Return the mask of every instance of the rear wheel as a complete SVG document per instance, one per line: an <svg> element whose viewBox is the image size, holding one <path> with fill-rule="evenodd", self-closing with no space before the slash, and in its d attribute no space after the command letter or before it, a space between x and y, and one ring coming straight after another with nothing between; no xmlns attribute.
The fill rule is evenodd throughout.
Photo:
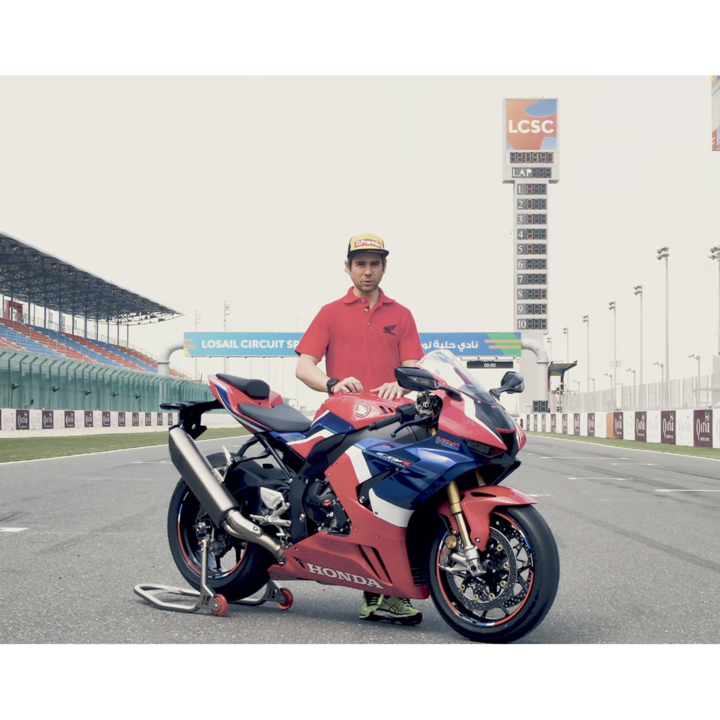
<svg viewBox="0 0 720 720"><path fill-rule="evenodd" d="M214 540L208 543L208 573L207 583L210 588L223 594L229 602L249 597L269 581L268 568L275 562L271 554L258 545L237 539L216 528ZM170 549L176 565L187 582L196 589L200 589L201 567L201 551L200 540L209 539L213 525L209 516L183 480L179 480L170 502L167 526Z"/></svg>
<svg viewBox="0 0 720 720"><path fill-rule="evenodd" d="M470 573L450 572L448 568L457 566L451 555L458 550L449 549L447 540L451 534L444 528L439 531L429 556L429 572L431 597L440 614L457 632L472 640L482 642L509 642L519 639L537 626L547 614L555 598L559 582L559 558L555 542L547 523L533 506L500 509L490 515L490 536L485 550L480 555L480 561L486 571L474 579Z"/></svg>

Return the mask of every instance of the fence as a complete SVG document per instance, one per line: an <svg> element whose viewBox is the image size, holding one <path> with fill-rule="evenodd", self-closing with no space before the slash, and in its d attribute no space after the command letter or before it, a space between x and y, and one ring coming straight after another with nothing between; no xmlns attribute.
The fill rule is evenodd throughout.
<svg viewBox="0 0 720 720"><path fill-rule="evenodd" d="M193 381L60 358L36 355L22 351L0 350L0 407L11 409L50 409L158 412L160 403L184 400L212 400L213 396L208 386Z"/></svg>
<svg viewBox="0 0 720 720"><path fill-rule="evenodd" d="M558 412L577 412L648 411L690 408L713 408L720 403L720 374L709 375L670 381L668 398L668 384L663 382L645 384L637 386L628 385L618 386L617 398L614 390L605 390L587 393L552 393L550 407Z"/></svg>

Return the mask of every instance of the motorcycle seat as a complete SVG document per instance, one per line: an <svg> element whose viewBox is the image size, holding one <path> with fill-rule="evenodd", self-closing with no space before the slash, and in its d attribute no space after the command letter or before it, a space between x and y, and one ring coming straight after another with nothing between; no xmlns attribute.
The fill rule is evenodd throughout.
<svg viewBox="0 0 720 720"><path fill-rule="evenodd" d="M313 422L291 406L282 404L269 408L263 408L248 404L240 403L237 407L242 414L264 425L274 431L282 433L297 432L306 432L311 426Z"/></svg>
<svg viewBox="0 0 720 720"><path fill-rule="evenodd" d="M218 378L235 388L241 391L250 397L256 399L266 399L269 397L270 389L269 385L264 381L255 379L247 379L240 377L227 374L217 374Z"/></svg>

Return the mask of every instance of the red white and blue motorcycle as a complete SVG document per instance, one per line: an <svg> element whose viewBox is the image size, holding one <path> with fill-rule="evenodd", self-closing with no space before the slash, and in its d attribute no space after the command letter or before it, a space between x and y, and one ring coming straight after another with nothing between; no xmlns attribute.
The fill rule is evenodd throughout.
<svg viewBox="0 0 720 720"><path fill-rule="evenodd" d="M452 628L473 641L506 643L522 637L542 621L554 601L559 581L559 559L554 537L529 496L499 484L521 465L516 456L525 443L525 434L497 400L502 392L522 392L524 383L517 373L508 372L498 389L487 392L451 353L437 350L424 357L417 367L398 367L395 372L400 386L415 393L414 400L386 401L369 394L342 394L328 398L312 421L290 406L263 381L220 374L209 378L216 401L175 404L181 419L169 432L170 457L182 476L172 497L168 517L169 542L173 558L186 581L214 597L211 608L217 615L225 612L228 602L241 602L267 585L277 589L277 602L286 609L293 602L289 590L275 586L273 580L301 579L414 599L432 598L439 613ZM194 441L202 432L201 413L223 407L254 435L235 455L227 452L205 456Z"/></svg>

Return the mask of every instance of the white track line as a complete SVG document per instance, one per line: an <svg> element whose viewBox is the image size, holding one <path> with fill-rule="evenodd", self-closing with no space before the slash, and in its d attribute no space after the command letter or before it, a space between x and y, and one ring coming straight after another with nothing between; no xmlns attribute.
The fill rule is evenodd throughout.
<svg viewBox="0 0 720 720"><path fill-rule="evenodd" d="M655 491L660 492L667 492L665 493L674 492L720 492L720 489L655 489Z"/></svg>
<svg viewBox="0 0 720 720"><path fill-rule="evenodd" d="M541 456L540 459L559 459L586 460L590 460L594 461L597 460L601 461L606 460L608 461L613 460L628 460L628 458L596 458L585 456Z"/></svg>
<svg viewBox="0 0 720 720"><path fill-rule="evenodd" d="M0 528L0 532L11 533L19 532L29 529L27 528Z"/></svg>
<svg viewBox="0 0 720 720"><path fill-rule="evenodd" d="M167 448L167 444L163 443L149 446L143 446L105 451L101 451L90 453L82 453L44 458L40 458L21 461L16 461L0 462L0 470L4 467L10 465L18 464L51 460L58 460L106 454L136 450L155 448ZM237 438L245 438L249 435L242 435L238 436L230 436L222 438L215 438L203 440L196 440L197 443L204 442L213 442L221 440L233 440Z"/></svg>

